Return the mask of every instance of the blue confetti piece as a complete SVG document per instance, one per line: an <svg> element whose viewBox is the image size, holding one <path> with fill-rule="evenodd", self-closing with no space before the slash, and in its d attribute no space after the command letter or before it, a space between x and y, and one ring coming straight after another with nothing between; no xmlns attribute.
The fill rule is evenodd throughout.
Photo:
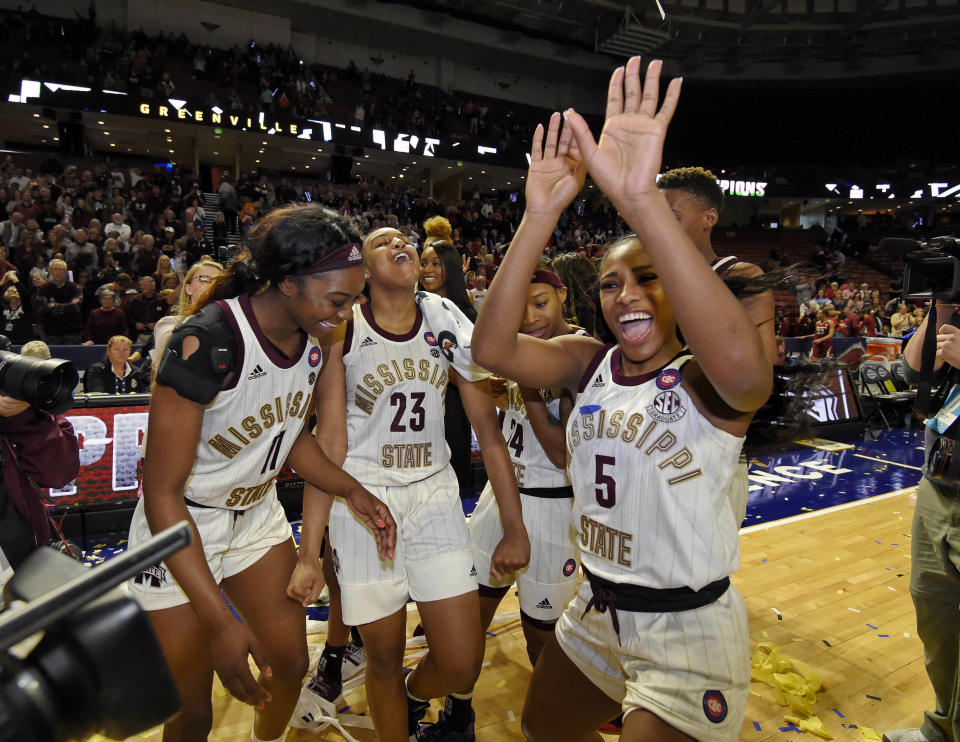
<svg viewBox="0 0 960 742"><path fill-rule="evenodd" d="M882 545L882 542L878 540L875 541L875 542Z"/></svg>
<svg viewBox="0 0 960 742"><path fill-rule="evenodd" d="M894 546L898 546L901 544L897 543L892 543L889 545Z"/></svg>
<svg viewBox="0 0 960 742"><path fill-rule="evenodd" d="M587 405L580 407L580 414L582 415L591 414L600 410L602 406L598 405Z"/></svg>
<svg viewBox="0 0 960 742"><path fill-rule="evenodd" d="M865 625L874 630L876 630L879 628L876 626L868 623Z"/></svg>
<svg viewBox="0 0 960 742"><path fill-rule="evenodd" d="M780 728L780 732L796 732L800 733L801 731L799 728L792 724L790 724L785 727Z"/></svg>
<svg viewBox="0 0 960 742"><path fill-rule="evenodd" d="M760 561L764 563L768 561L766 558L765 558Z"/></svg>
<svg viewBox="0 0 960 742"><path fill-rule="evenodd" d="M878 637L883 638L889 638L890 635L888 634L878 634Z"/></svg>
<svg viewBox="0 0 960 742"><path fill-rule="evenodd" d="M489 631L486 631L487 635L491 637L495 637L498 636L494 633Z"/></svg>
<svg viewBox="0 0 960 742"><path fill-rule="evenodd" d="M338 710L338 714L342 714L347 712L352 708L351 705L348 705L343 708Z"/></svg>
<svg viewBox="0 0 960 742"><path fill-rule="evenodd" d="M761 725L758 722L754 721L753 724L756 731L762 731Z"/></svg>
<svg viewBox="0 0 960 742"><path fill-rule="evenodd" d="M834 708L833 711L841 718L845 718L845 715L838 710L839 709Z"/></svg>

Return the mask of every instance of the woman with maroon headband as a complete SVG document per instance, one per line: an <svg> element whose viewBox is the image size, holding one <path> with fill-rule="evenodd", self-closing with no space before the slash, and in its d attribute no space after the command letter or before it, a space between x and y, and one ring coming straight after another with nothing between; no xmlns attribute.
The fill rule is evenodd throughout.
<svg viewBox="0 0 960 742"><path fill-rule="evenodd" d="M182 519L193 523L196 536L189 547L131 580L128 587L147 609L184 704L179 715L164 728L165 741L206 740L212 725L211 688L214 670L233 696L258 708L250 740L277 740L283 736L307 668L303 605L286 594L293 573L303 582L323 584L317 559L298 559L284 512L276 497L275 476L286 462L306 480L345 500L360 522L374 534L380 556L391 559L396 526L386 507L326 457L304 425L313 410L312 397L322 358L318 341L348 317L364 283L358 232L348 222L322 206L278 209L265 217L247 237L249 251L218 277L172 334L160 361L150 407L143 489L130 530L131 547ZM262 672L258 681L250 672L247 656L252 656ZM237 622L221 592L244 621Z"/></svg>

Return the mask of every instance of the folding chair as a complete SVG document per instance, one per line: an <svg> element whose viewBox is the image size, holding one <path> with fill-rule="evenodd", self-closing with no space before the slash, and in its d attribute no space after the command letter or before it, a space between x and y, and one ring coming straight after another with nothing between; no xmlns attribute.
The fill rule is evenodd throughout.
<svg viewBox="0 0 960 742"><path fill-rule="evenodd" d="M879 416L888 430L892 428L891 419L897 421L902 420L910 412L916 395L915 391L895 391L894 383L889 371L882 364L869 362L861 364L860 377L861 399L869 401L869 411L865 420L867 425L875 416Z"/></svg>

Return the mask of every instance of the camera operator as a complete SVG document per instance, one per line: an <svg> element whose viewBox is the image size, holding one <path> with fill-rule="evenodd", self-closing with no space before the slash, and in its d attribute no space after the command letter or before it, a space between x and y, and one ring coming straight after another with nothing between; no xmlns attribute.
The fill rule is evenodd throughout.
<svg viewBox="0 0 960 742"><path fill-rule="evenodd" d="M63 487L77 477L79 469L78 441L71 425L62 415L49 415L32 408L28 402L18 400L0 392L0 505L0 547L6 559L14 569L35 549L48 543L50 539L47 513L37 487Z"/></svg>
<svg viewBox="0 0 960 742"><path fill-rule="evenodd" d="M954 468L949 465L949 451L945 458L930 455L944 443L955 443L960 436L960 426L952 424L949 408L954 397L953 392L945 400L942 392L935 393L929 414L936 417L939 411L942 434L928 424L925 430L926 450L923 477L920 482L912 530L911 577L910 589L915 605L918 633L924 645L927 672L935 692L936 710L925 712L921 728L890 731L883 736L884 742L957 742L960 738L960 685L958 681L960 626L958 611L960 604L960 469L955 468L960 462L960 451L954 451ZM904 348L903 365L908 382L916 383L920 377L923 344L928 322L937 321L936 360L934 365L933 388L947 391L960 381L960 318L957 305L938 302ZM946 462L946 470L937 465Z"/></svg>

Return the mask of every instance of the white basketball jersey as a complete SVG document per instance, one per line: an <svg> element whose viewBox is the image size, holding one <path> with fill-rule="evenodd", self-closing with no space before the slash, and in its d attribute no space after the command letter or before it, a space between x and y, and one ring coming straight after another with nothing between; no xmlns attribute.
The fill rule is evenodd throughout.
<svg viewBox="0 0 960 742"><path fill-rule="evenodd" d="M428 330L418 309L413 329L403 336L390 333L377 326L368 303L354 306L353 318L348 325L343 356L346 374L347 414L347 454L342 468L364 484L387 486L403 486L423 479L443 469L451 459L444 436L444 403L448 377L449 363L439 348L437 338Z"/></svg>
<svg viewBox="0 0 960 742"><path fill-rule="evenodd" d="M507 444L519 488L548 488L568 486L570 482L565 468L558 468L553 465L535 434L527 416L525 405L519 387L514 381L507 382L505 409L501 425L501 432ZM549 390L541 390L548 412L560 421L560 398L553 396Z"/></svg>
<svg viewBox="0 0 960 742"><path fill-rule="evenodd" d="M583 564L590 572L615 582L625 582L658 589L685 587L697 590L736 571L739 558L738 523L735 517L738 458L744 439L718 429L698 411L682 384L682 366L693 356L681 355L655 374L628 378L620 374L620 351L616 346L600 351L584 376L566 427L569 472L575 495L573 518Z"/></svg>
<svg viewBox="0 0 960 742"><path fill-rule="evenodd" d="M218 303L233 327L238 339L236 374L232 387L222 390L204 412L196 461L185 488L185 498L198 504L235 510L243 510L253 507L275 492L275 477L284 463L312 409L312 392L321 361L321 353L314 338L304 337L300 351L289 359L280 354L264 335L256 322L248 295Z"/></svg>

